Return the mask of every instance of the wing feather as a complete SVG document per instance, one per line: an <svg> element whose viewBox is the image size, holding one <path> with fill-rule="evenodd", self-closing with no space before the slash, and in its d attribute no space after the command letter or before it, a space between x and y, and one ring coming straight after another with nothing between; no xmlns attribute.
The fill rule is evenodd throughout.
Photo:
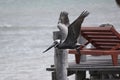
<svg viewBox="0 0 120 80"><path fill-rule="evenodd" d="M81 24L83 23L85 16L86 18L89 14L89 12L87 11L83 11L77 19L71 24L70 25L68 28L68 34L66 39L63 43L63 44L67 44L74 45L77 41L77 39L80 33Z"/></svg>

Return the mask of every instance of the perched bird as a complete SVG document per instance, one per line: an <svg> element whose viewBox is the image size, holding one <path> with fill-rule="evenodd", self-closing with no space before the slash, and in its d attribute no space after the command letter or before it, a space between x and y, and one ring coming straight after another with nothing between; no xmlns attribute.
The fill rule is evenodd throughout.
<svg viewBox="0 0 120 80"><path fill-rule="evenodd" d="M65 40L63 41L65 42L61 42L59 39L54 41L52 45L47 49L42 53L44 53L53 47L60 49L74 49L79 50L77 49L81 46L77 44L77 40L80 34L81 25L83 22L85 18L86 17L90 14L89 13L88 11L83 11L80 15L73 23L68 26L68 34Z"/></svg>
<svg viewBox="0 0 120 80"><path fill-rule="evenodd" d="M117 5L120 7L120 0L116 0Z"/></svg>

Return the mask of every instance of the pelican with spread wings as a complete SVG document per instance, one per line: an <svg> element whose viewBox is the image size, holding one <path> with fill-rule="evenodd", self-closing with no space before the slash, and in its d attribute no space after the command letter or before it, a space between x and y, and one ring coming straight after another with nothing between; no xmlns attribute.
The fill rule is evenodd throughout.
<svg viewBox="0 0 120 80"><path fill-rule="evenodd" d="M77 44L77 40L80 34L80 32L81 26L85 18L86 17L90 14L89 13L88 11L83 11L80 15L73 23L68 26L68 33L66 38L63 42L59 40L59 39L54 41L52 45L43 52L44 53L53 47L60 49L79 49L77 48L81 46Z"/></svg>

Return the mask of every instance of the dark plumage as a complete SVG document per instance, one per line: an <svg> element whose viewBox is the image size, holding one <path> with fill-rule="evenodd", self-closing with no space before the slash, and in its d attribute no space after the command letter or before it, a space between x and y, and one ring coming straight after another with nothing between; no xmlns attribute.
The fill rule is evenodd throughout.
<svg viewBox="0 0 120 80"><path fill-rule="evenodd" d="M81 25L83 22L85 18L86 17L90 14L89 13L88 11L83 11L81 14L73 23L68 26L68 33L67 37L64 42L62 42L59 40L54 41L54 43L47 49L43 52L43 53L47 51L53 47L57 47L59 49L79 49L77 48L81 46L76 44L77 42L77 38L79 37L80 33Z"/></svg>
<svg viewBox="0 0 120 80"><path fill-rule="evenodd" d="M83 11L79 17L71 24L69 25L68 30L68 34L66 40L62 43L57 46L57 48L62 49L73 49L78 46L76 44L77 42L77 38L79 37L80 33L81 25L83 22L85 17L89 15L89 12L87 11Z"/></svg>
<svg viewBox="0 0 120 80"><path fill-rule="evenodd" d="M63 23L61 24L69 25L69 22L68 13L64 11L60 13L60 15L58 23Z"/></svg>
<svg viewBox="0 0 120 80"><path fill-rule="evenodd" d="M117 5L120 7L120 0L116 0Z"/></svg>

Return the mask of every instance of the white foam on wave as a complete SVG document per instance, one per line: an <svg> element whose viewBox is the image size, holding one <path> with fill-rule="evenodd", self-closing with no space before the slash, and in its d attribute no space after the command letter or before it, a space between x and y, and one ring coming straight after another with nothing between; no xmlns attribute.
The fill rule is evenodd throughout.
<svg viewBox="0 0 120 80"><path fill-rule="evenodd" d="M4 24L0 25L0 27L12 27L12 25L10 24Z"/></svg>

